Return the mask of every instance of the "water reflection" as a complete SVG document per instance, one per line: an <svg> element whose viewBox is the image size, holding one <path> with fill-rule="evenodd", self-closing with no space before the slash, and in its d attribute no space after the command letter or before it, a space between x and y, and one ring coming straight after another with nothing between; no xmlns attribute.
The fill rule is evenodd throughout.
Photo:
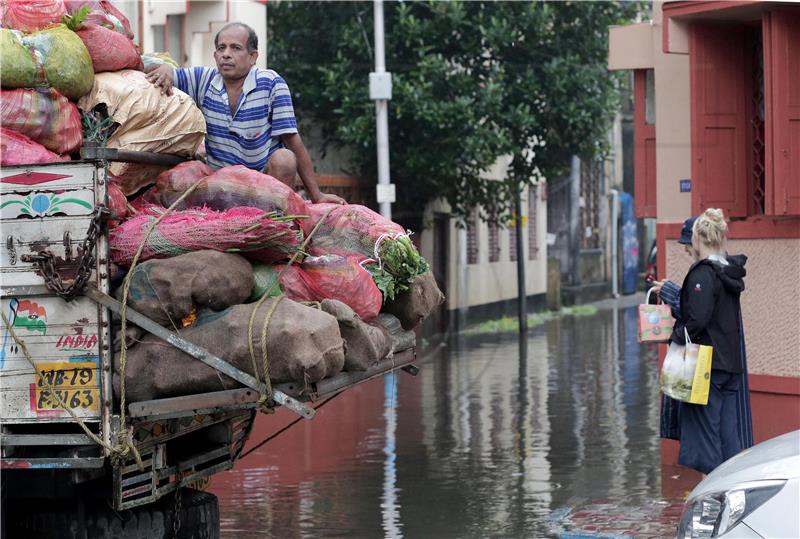
<svg viewBox="0 0 800 539"><path fill-rule="evenodd" d="M616 506L646 504L660 497L659 410L655 349L636 344L636 308L600 311L596 316L558 319L533 330L522 342L514 335L464 339L427 361L416 378L402 373L350 390L324 407L313 421L301 423L240 462L236 470L213 479L213 490L220 496L223 537L546 537L558 534L557 517L571 508L600 501ZM255 444L292 419L281 413L261 419L249 443Z"/></svg>

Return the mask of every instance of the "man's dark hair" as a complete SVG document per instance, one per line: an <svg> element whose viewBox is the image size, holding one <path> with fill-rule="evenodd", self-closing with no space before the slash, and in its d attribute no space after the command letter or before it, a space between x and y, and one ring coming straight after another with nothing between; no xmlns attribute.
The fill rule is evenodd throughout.
<svg viewBox="0 0 800 539"><path fill-rule="evenodd" d="M215 36L214 40L215 50L218 45L218 38L221 32L233 27L240 27L244 29L248 32L247 47L248 52L258 51L258 39L254 30L246 24L239 22L233 22L225 25L220 30Z"/></svg>

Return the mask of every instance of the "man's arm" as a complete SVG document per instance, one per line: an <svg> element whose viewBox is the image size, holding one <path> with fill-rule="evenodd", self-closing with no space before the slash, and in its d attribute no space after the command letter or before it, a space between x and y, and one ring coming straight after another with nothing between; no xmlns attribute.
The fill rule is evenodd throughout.
<svg viewBox="0 0 800 539"><path fill-rule="evenodd" d="M314 175L311 159L299 133L285 134L280 137L281 141L285 147L293 152L297 161L297 170L303 184L312 202L316 203L327 202L339 204L346 204L345 200L333 194L323 194L320 190Z"/></svg>

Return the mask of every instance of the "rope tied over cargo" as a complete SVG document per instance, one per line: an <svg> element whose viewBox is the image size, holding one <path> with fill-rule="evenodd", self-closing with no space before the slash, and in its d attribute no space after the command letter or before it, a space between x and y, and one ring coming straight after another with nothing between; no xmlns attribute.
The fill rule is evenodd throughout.
<svg viewBox="0 0 800 539"><path fill-rule="evenodd" d="M112 463L122 464L132 453L140 470L144 469L140 456L133 442L132 429L126 426L126 378L127 340L122 338L119 360L120 376L120 423L117 435L117 444L118 448L111 453ZM125 336L127 327L127 311L128 297L134 270L145 247L149 237L161 221L186 198L200 186L207 178L202 178L186 190L164 213L151 223L145 233L141 243L134 256L130 267L123 282L123 294L120 311L121 325L121 334Z"/></svg>
<svg viewBox="0 0 800 539"><path fill-rule="evenodd" d="M261 368L259 369L253 343L253 334L257 312L263 304L272 294L279 282L280 277L298 258L306 249L311 239L334 208L327 210L308 235L295 253L277 275L270 286L255 305L251 314L248 326L248 344L253 370L253 374L259 385L260 396L258 401L261 411L265 413L273 413L275 404L272 398L273 391L270 378L268 353L267 346L268 330L270 322L280 302L285 296L281 295L277 296L266 315L262 324L261 339Z"/></svg>

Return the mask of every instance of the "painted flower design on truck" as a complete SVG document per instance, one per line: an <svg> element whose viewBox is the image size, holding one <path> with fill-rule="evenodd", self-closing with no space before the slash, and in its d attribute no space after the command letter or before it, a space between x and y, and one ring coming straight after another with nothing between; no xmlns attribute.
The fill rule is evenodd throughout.
<svg viewBox="0 0 800 539"><path fill-rule="evenodd" d="M62 206L69 204L76 204L87 209L92 209L92 204L86 201L76 198L66 198L57 193L52 194L38 193L32 193L20 200L10 200L1 204L0 209L4 208L8 206L17 205L21 206L19 210L21 214L27 215L35 217L50 215L63 211Z"/></svg>

